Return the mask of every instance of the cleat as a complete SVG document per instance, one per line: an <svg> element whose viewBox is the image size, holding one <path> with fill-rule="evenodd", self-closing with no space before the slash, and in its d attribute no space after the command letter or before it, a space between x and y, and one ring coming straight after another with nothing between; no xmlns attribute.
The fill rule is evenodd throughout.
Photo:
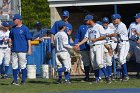
<svg viewBox="0 0 140 93"><path fill-rule="evenodd" d="M88 82L89 80L89 78L86 78L85 76L85 78L80 81L83 82Z"/></svg>
<svg viewBox="0 0 140 93"><path fill-rule="evenodd" d="M25 85L25 81L21 81L20 85L21 83L21 85Z"/></svg>
<svg viewBox="0 0 140 93"><path fill-rule="evenodd" d="M110 84L111 82L111 78L109 77L106 78L106 83Z"/></svg>
<svg viewBox="0 0 140 93"><path fill-rule="evenodd" d="M57 84L61 84L62 83L62 79L58 79L56 82Z"/></svg>
<svg viewBox="0 0 140 93"><path fill-rule="evenodd" d="M8 74L7 76L6 74L2 76L2 79L7 79L8 78Z"/></svg>
<svg viewBox="0 0 140 93"><path fill-rule="evenodd" d="M112 76L110 76L110 79L113 81L115 81L115 78Z"/></svg>
<svg viewBox="0 0 140 93"><path fill-rule="evenodd" d="M96 84L100 82L99 80L95 80L95 81L90 82L90 84L96 83Z"/></svg>
<svg viewBox="0 0 140 93"><path fill-rule="evenodd" d="M126 76L121 80L125 82L129 80L129 78L130 77Z"/></svg>
<svg viewBox="0 0 140 93"><path fill-rule="evenodd" d="M68 80L65 80L64 84L70 84L72 83Z"/></svg>
<svg viewBox="0 0 140 93"><path fill-rule="evenodd" d="M14 81L13 80L11 84L14 85L18 86L19 85L18 82Z"/></svg>

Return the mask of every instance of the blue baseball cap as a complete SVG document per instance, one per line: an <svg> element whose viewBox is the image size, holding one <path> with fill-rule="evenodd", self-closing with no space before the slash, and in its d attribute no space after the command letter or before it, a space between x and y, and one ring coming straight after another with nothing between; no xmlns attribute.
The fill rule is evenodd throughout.
<svg viewBox="0 0 140 93"><path fill-rule="evenodd" d="M96 21L97 24L102 25L102 22L100 21Z"/></svg>
<svg viewBox="0 0 140 93"><path fill-rule="evenodd" d="M9 23L10 22L2 22L2 26L6 27L10 26Z"/></svg>
<svg viewBox="0 0 140 93"><path fill-rule="evenodd" d="M135 18L140 18L140 13L137 13L135 17L134 15Z"/></svg>
<svg viewBox="0 0 140 93"><path fill-rule="evenodd" d="M121 18L120 14L113 14L111 18L112 18L112 20L118 19L122 19Z"/></svg>
<svg viewBox="0 0 140 93"><path fill-rule="evenodd" d="M62 16L66 16L65 17L69 16L69 11L65 11L67 10L63 11L63 12Z"/></svg>
<svg viewBox="0 0 140 93"><path fill-rule="evenodd" d="M73 29L71 24L67 24L66 27L67 31L70 30L72 30Z"/></svg>
<svg viewBox="0 0 140 93"><path fill-rule="evenodd" d="M65 23L64 21L60 21L58 24L59 29L60 28L67 25Z"/></svg>
<svg viewBox="0 0 140 93"><path fill-rule="evenodd" d="M93 16L91 15L86 15L84 20L86 21L91 20L93 20Z"/></svg>
<svg viewBox="0 0 140 93"><path fill-rule="evenodd" d="M108 17L104 17L102 20L103 23L109 23L109 18Z"/></svg>
<svg viewBox="0 0 140 93"><path fill-rule="evenodd" d="M41 22L37 22L36 21L35 26L42 26Z"/></svg>
<svg viewBox="0 0 140 93"><path fill-rule="evenodd" d="M20 14L15 14L13 18L13 20L20 19L18 20L22 20L22 18Z"/></svg>
<svg viewBox="0 0 140 93"><path fill-rule="evenodd" d="M9 26L14 26L14 22L13 21L9 21Z"/></svg>

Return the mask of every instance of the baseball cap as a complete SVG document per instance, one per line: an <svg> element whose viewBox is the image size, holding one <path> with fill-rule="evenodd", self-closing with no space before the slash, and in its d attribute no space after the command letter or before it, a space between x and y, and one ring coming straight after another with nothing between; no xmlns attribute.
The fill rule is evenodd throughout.
<svg viewBox="0 0 140 93"><path fill-rule="evenodd" d="M91 15L86 15L84 20L86 21L91 20L93 20L93 16Z"/></svg>
<svg viewBox="0 0 140 93"><path fill-rule="evenodd" d="M113 14L111 18L113 19L111 20L120 19L121 18L120 14Z"/></svg>
<svg viewBox="0 0 140 93"><path fill-rule="evenodd" d="M140 18L140 13L137 13L135 17L134 15L135 18Z"/></svg>
<svg viewBox="0 0 140 93"><path fill-rule="evenodd" d="M14 26L14 22L13 21L9 21L9 26Z"/></svg>
<svg viewBox="0 0 140 93"><path fill-rule="evenodd" d="M58 24L59 29L60 28L67 25L65 23L64 21L60 21Z"/></svg>
<svg viewBox="0 0 140 93"><path fill-rule="evenodd" d="M15 14L13 18L13 20L19 19L20 21L22 18L20 14Z"/></svg>
<svg viewBox="0 0 140 93"><path fill-rule="evenodd" d="M104 17L102 20L103 23L109 23L109 18L108 17Z"/></svg>
<svg viewBox="0 0 140 93"><path fill-rule="evenodd" d="M65 17L69 16L69 11L65 11L67 10L63 11L62 17L63 16L67 16Z"/></svg>
<svg viewBox="0 0 140 93"><path fill-rule="evenodd" d="M36 21L35 26L41 26L43 25L39 22L37 22Z"/></svg>
<svg viewBox="0 0 140 93"><path fill-rule="evenodd" d="M66 26L67 30L68 32L68 30L72 30L72 25L71 24L67 24Z"/></svg>
<svg viewBox="0 0 140 93"><path fill-rule="evenodd" d="M102 25L102 22L100 21L96 21L97 24Z"/></svg>
<svg viewBox="0 0 140 93"><path fill-rule="evenodd" d="M8 22L2 22L2 26L6 27L10 26Z"/></svg>

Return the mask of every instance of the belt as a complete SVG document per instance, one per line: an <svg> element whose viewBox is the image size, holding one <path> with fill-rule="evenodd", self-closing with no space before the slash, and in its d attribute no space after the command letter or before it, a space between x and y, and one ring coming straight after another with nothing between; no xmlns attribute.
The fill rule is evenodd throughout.
<svg viewBox="0 0 140 93"><path fill-rule="evenodd" d="M0 47L0 49L7 49L7 47Z"/></svg>
<svg viewBox="0 0 140 93"><path fill-rule="evenodd" d="M124 42L128 42L130 40L122 40L120 41L114 41L114 43L119 43Z"/></svg>
<svg viewBox="0 0 140 93"><path fill-rule="evenodd" d="M69 52L67 51L57 51L57 53L64 52Z"/></svg>
<svg viewBox="0 0 140 93"><path fill-rule="evenodd" d="M91 46L101 45L103 44L94 44Z"/></svg>
<svg viewBox="0 0 140 93"><path fill-rule="evenodd" d="M130 40L122 40L119 42L124 42L124 41L128 42Z"/></svg>
<svg viewBox="0 0 140 93"><path fill-rule="evenodd" d="M134 41L134 42L138 40L130 39L128 40L133 41Z"/></svg>

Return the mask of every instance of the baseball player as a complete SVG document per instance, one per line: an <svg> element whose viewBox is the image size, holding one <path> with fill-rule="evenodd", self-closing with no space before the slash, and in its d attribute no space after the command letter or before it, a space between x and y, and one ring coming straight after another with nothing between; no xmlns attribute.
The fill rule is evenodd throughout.
<svg viewBox="0 0 140 93"><path fill-rule="evenodd" d="M95 72L96 82L100 81L99 80L99 69L101 69L105 76L107 83L111 83L110 79L107 73L103 59L104 48L104 44L103 40L105 37L105 33L104 28L100 25L95 23L95 22L92 15L87 15L85 18L86 23L92 27L88 29L83 40L76 45L75 48L77 48L81 45L88 41L88 43L90 46L90 50L91 60L93 67L93 68Z"/></svg>
<svg viewBox="0 0 140 93"><path fill-rule="evenodd" d="M42 29L42 24L40 22L36 22L35 25L35 29L38 31L34 32L32 39L33 40L38 40L42 41L44 36L45 38L47 35L47 31L44 29Z"/></svg>
<svg viewBox="0 0 140 93"><path fill-rule="evenodd" d="M64 12L63 10L62 19L62 20L56 21L52 27L51 30L51 40L53 44L53 38L56 33L59 32L59 27L58 29L59 22L61 22L63 20L64 21L66 25L65 32L67 32L67 27L68 29L71 25L72 28L72 26L68 21L70 13L69 12L65 10Z"/></svg>
<svg viewBox="0 0 140 93"><path fill-rule="evenodd" d="M68 21L70 15L69 11L65 10L64 12L63 10L62 19L63 20L56 21L52 27L50 33L51 31L51 44L53 48L54 40L54 36L58 31L59 33L59 27L58 29L59 22L64 21L66 26L64 31L66 32L69 31L69 27L71 31L72 30L72 26ZM56 64L59 65L60 63L58 59L57 58L56 56ZM52 51L54 54L55 50L55 49L53 49ZM65 73L65 77L66 76L69 74ZM57 57L57 52L56 55ZM70 41L70 39L68 40ZM69 43L70 43L71 42L69 42Z"/></svg>
<svg viewBox="0 0 140 93"><path fill-rule="evenodd" d="M19 85L18 82L17 78L18 74L18 66L20 66L21 71L22 75L22 79L21 84L23 85L25 84L27 71L26 70L26 66L27 62L26 57L27 52L29 54L31 54L31 46L30 41L32 38L30 33L28 27L26 27L26 26L22 24L22 18L20 14L15 14L13 18L13 21L16 26L15 27L11 29L9 39L10 37L9 46L10 47L11 47L12 56L12 60L13 76L13 80L11 84L15 85Z"/></svg>
<svg viewBox="0 0 140 93"><path fill-rule="evenodd" d="M70 45L74 45L74 42L71 35L72 33L72 28L73 30L72 25L68 24L70 25L67 25L66 30L67 28L66 34L67 32L69 43Z"/></svg>
<svg viewBox="0 0 140 93"><path fill-rule="evenodd" d="M64 21L60 21L58 25L59 30L60 31L56 33L54 37L56 50L57 56L56 56L60 62L61 63L58 68L57 70L59 78L57 82L60 83L62 83L62 72L67 72L64 74L68 74L65 76L65 81L67 84L71 83L70 80L70 74L71 64L71 60L70 55L68 51L69 48L73 48L73 47L69 45L68 40L68 35L67 35L65 31L64 33L65 27L66 29L65 23Z"/></svg>
<svg viewBox="0 0 140 93"><path fill-rule="evenodd" d="M121 66L123 76L122 74L122 80L124 81L128 81L129 79L127 70L126 61L126 57L128 53L129 49L130 44L129 46L128 36L128 32L125 24L121 21L121 17L120 14L113 14L112 16L112 20L115 25L117 25L116 28L115 33L108 35L106 36L109 37L113 36L114 37L115 35L118 41L118 53L119 63Z"/></svg>
<svg viewBox="0 0 140 93"><path fill-rule="evenodd" d="M105 62L108 75L112 78L112 53L111 55L107 49L106 47L104 50L105 51L104 60ZM106 34L112 34L114 32L113 29L112 29L108 26L109 22L109 18L105 17L102 19L103 26ZM105 45L109 47L111 51L112 50L113 52L111 44L112 42L111 38L107 37L105 40Z"/></svg>
<svg viewBox="0 0 140 93"><path fill-rule="evenodd" d="M90 51L89 53L90 48L88 44L87 43L86 41L85 43L80 46L80 54L81 54L84 67L85 73L85 78L82 80L87 81L89 81L89 77L90 65L91 61L90 63ZM75 44L77 44L77 43L82 41L83 40L88 29L88 26L85 21L84 24L81 25L78 29L75 36Z"/></svg>
<svg viewBox="0 0 140 93"><path fill-rule="evenodd" d="M139 71L140 73L140 57L139 59L140 51L140 45L139 40L140 42L139 38L139 34L137 33L140 33L140 13L138 13L138 15L137 13L135 17L136 21L136 22L131 23L128 30L129 32L130 47L130 56L133 52L135 54L136 58L136 64L137 62L136 67L137 73L136 77L140 78Z"/></svg>
<svg viewBox="0 0 140 93"><path fill-rule="evenodd" d="M2 25L3 26L0 32L0 52L1 50L0 55L0 67L2 67L2 62L4 57L4 76L3 74L2 78L6 78L9 76L7 76L9 68L10 60L10 56L11 52L9 46L8 48L9 34L10 32L8 26L9 28L9 26L8 22L3 22ZM2 74L2 68L0 68L0 74Z"/></svg>

